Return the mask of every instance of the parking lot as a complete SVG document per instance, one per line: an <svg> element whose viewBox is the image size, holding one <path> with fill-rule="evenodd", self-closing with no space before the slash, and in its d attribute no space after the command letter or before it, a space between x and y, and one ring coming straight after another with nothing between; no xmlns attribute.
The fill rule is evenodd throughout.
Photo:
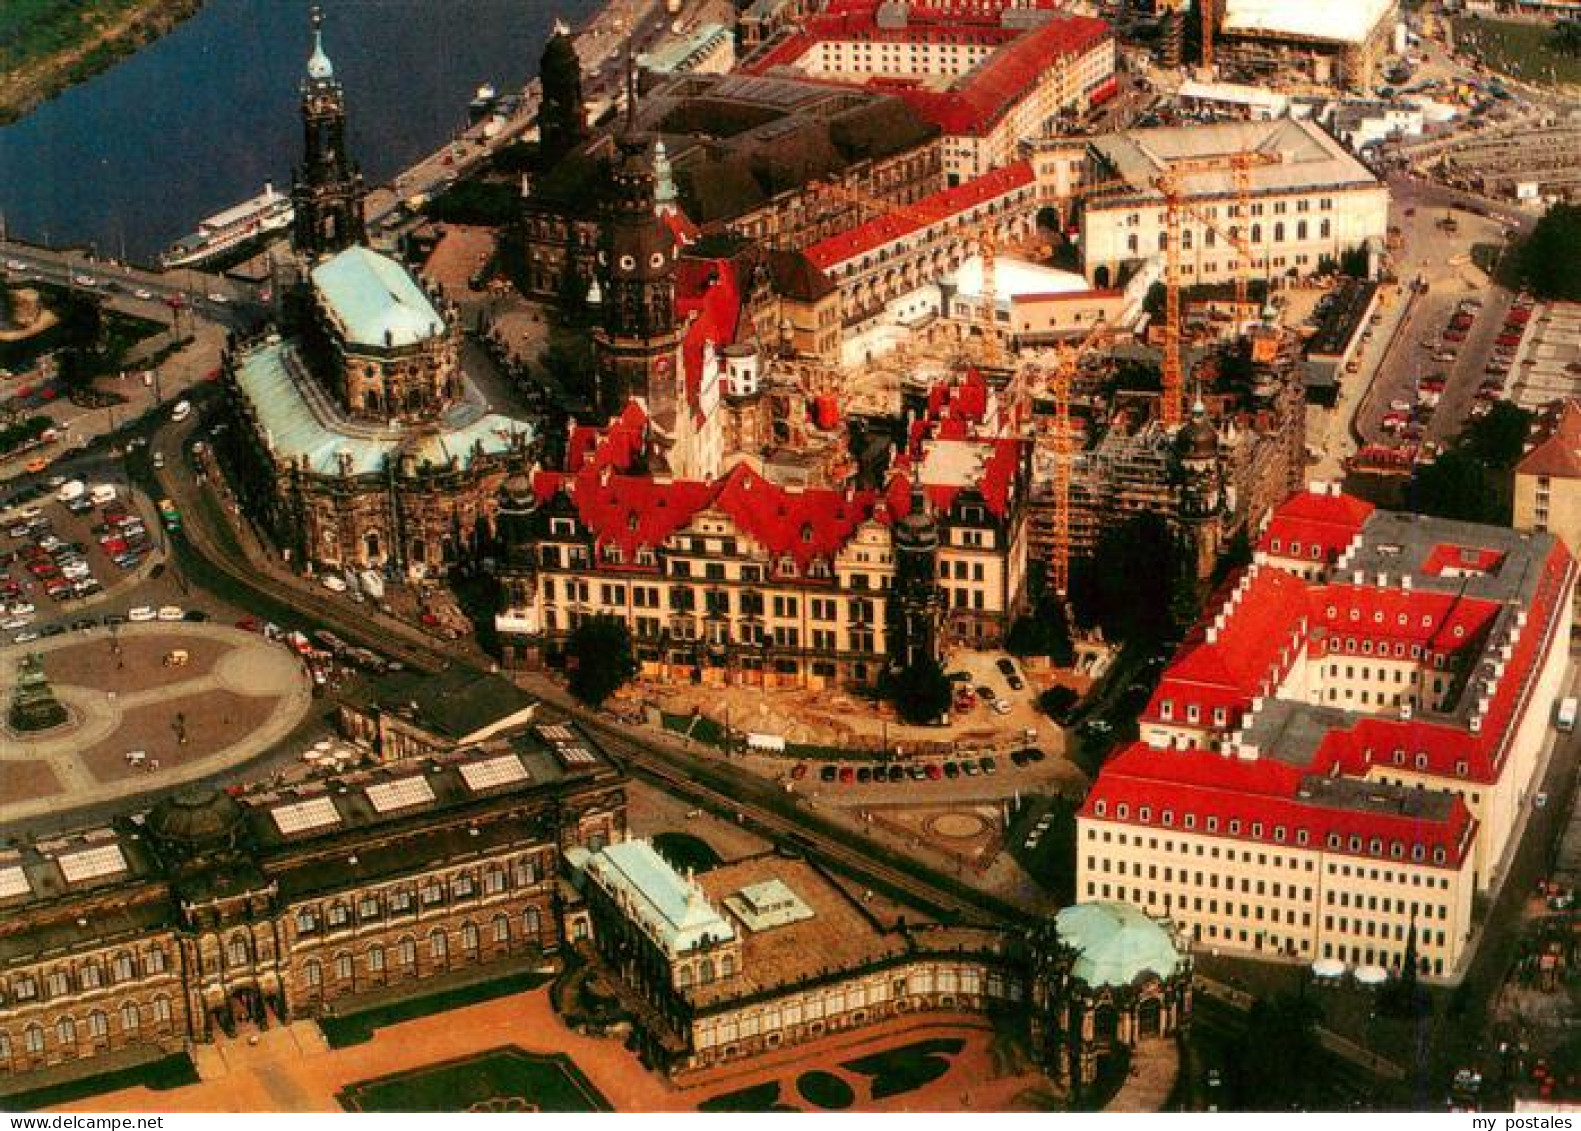
<svg viewBox="0 0 1581 1131"><path fill-rule="evenodd" d="M1509 396L1523 408L1537 409L1556 399L1576 395L1581 389L1581 304L1573 303L1540 304L1527 325L1527 331L1515 356L1508 388Z"/></svg>
<svg viewBox="0 0 1581 1131"><path fill-rule="evenodd" d="M14 492L0 505L0 642L21 644L67 631L72 615L101 602L114 591L126 589L142 574L162 569L160 537L134 498L123 487L107 482L92 483L56 476L57 480Z"/></svg>

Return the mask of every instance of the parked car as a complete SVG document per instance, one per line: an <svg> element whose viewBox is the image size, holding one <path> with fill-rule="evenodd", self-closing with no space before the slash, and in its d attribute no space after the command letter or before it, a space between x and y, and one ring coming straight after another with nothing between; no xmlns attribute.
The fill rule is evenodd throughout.
<svg viewBox="0 0 1581 1131"><path fill-rule="evenodd" d="M152 606L137 606L128 610L126 616L128 620L134 623L140 623L154 621L157 617L157 611Z"/></svg>

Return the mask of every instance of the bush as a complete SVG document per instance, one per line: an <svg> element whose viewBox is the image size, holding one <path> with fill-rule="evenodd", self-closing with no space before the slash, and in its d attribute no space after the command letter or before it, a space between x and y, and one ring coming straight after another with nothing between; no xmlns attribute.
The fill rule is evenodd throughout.
<svg viewBox="0 0 1581 1131"><path fill-rule="evenodd" d="M591 706L599 706L622 685L636 675L638 667L632 648L630 633L624 621L605 615L585 619L574 630L567 642L566 651L570 690L575 696Z"/></svg>
<svg viewBox="0 0 1581 1131"><path fill-rule="evenodd" d="M914 725L934 724L950 706L952 694L951 685L939 663L931 658L900 671L891 681L890 694L903 720Z"/></svg>
<svg viewBox="0 0 1581 1131"><path fill-rule="evenodd" d="M1042 711L1057 722L1063 724L1069 721L1071 713L1080 701L1080 695L1071 688L1064 686L1054 686L1043 692L1039 698L1039 706Z"/></svg>

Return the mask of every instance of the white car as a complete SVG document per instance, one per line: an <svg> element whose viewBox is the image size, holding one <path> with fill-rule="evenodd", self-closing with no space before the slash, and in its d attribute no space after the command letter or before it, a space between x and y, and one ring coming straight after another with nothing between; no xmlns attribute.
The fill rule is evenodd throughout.
<svg viewBox="0 0 1581 1131"><path fill-rule="evenodd" d="M345 593L348 587L347 584L341 577L333 575L326 575L321 579L321 583L324 588L332 592L339 593Z"/></svg>
<svg viewBox="0 0 1581 1131"><path fill-rule="evenodd" d="M1008 715L1012 709L1011 703L1001 698L993 701L991 705L994 712L1002 716Z"/></svg>
<svg viewBox="0 0 1581 1131"><path fill-rule="evenodd" d="M31 617L12 616L0 621L0 629L11 630L23 628L31 622Z"/></svg>
<svg viewBox="0 0 1581 1131"><path fill-rule="evenodd" d="M78 286L87 287L95 287L99 285L99 281L93 277L88 275L78 274L72 276L73 280Z"/></svg>
<svg viewBox="0 0 1581 1131"><path fill-rule="evenodd" d="M69 580L79 580L89 576L91 569L86 561L68 563L60 568L63 576Z"/></svg>
<svg viewBox="0 0 1581 1131"><path fill-rule="evenodd" d="M157 616L155 609L149 606L137 606L128 610L127 615L128 620L135 623L148 622L156 620Z"/></svg>
<svg viewBox="0 0 1581 1131"><path fill-rule="evenodd" d="M6 265L10 270L19 272L28 270L28 264L15 259L7 261Z"/></svg>
<svg viewBox="0 0 1581 1131"><path fill-rule="evenodd" d="M133 293L137 299L146 301L150 300L154 297L151 291L145 288L139 288Z"/></svg>
<svg viewBox="0 0 1581 1131"><path fill-rule="evenodd" d="M40 635L36 630L26 630L16 634L13 638L14 644L22 644L37 640L39 639Z"/></svg>
<svg viewBox="0 0 1581 1131"><path fill-rule="evenodd" d="M216 304L225 305L229 301L226 296L218 292L212 292L207 295L209 301Z"/></svg>
<svg viewBox="0 0 1581 1131"><path fill-rule="evenodd" d="M35 605L25 602L20 602L10 606L9 611L12 616L30 616L36 612Z"/></svg>
<svg viewBox="0 0 1581 1131"><path fill-rule="evenodd" d="M184 615L184 610L177 606L163 606L157 612L157 620L164 622L181 621Z"/></svg>

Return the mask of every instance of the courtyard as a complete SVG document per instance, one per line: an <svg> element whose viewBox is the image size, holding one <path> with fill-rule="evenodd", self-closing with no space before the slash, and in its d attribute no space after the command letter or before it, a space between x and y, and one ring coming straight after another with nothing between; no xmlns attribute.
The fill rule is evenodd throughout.
<svg viewBox="0 0 1581 1131"><path fill-rule="evenodd" d="M369 1040L336 1049L299 1042L266 1042L205 1059L206 1079L158 1092L139 1086L75 1101L59 1110L134 1112L141 1111L605 1111L627 1112L767 1110L932 1111L965 1107L982 1111L1046 1111L1053 1099L1048 1081L1011 1039L981 1016L944 1013L906 1017L670 1081L645 1066L617 1040L589 1037L570 1031L553 1010L547 986L377 1028Z"/></svg>

